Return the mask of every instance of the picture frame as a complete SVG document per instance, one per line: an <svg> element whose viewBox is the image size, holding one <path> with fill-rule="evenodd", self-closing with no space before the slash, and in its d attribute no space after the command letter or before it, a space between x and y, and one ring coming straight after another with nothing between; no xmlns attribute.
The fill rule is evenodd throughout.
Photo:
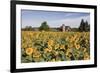
<svg viewBox="0 0 100 73"><path fill-rule="evenodd" d="M97 6L91 5L87 5L71 4L53 3L42 2L26 1L11 1L11 28L10 32L11 34L10 38L11 44L10 42L11 50L11 62L10 60L11 67L10 65L11 70L9 71L14 72L22 72L37 71L54 70L69 69L73 69L86 68L97 67ZM72 58L70 58L69 57L69 61L65 61L68 59L62 59L63 55L60 59L61 61L59 62L54 61L56 60L55 58L49 60L42 58L42 60L38 62L37 61L34 57L30 58L33 60L29 60L29 58L31 56L28 56L27 62L26 59L27 55L32 54L33 56L36 54L33 54L33 48L31 53L29 48L28 47L29 51L25 52L27 54L23 55L26 56L22 59L23 53L21 49L23 44L22 41L23 31L32 31L34 30L33 29L37 29L33 31L39 31L39 29L34 28L38 25L34 26L35 27L31 30L32 29L27 30L26 29L22 29L22 27L27 26L24 24L28 22L27 17L28 19L29 15L30 14L30 16L37 17L38 23L40 20L38 19L39 15L37 14L36 16L36 13L39 13L44 16L47 17L46 15L51 14L49 15L50 17L48 18L47 19L49 23L49 18L51 19L55 19L53 17L54 15L57 21L58 16L61 15L63 15L58 18L64 18L65 14L67 14L66 16L66 18L69 12L69 17L67 18L70 18L70 14L71 15L75 14L77 16L72 16L71 20L74 22L72 18L75 18L78 20L79 19L75 17L77 17L84 15L88 15L89 17L89 21L90 27L89 25L90 30L88 30L90 37L88 36L89 39L88 39L90 43L86 45L90 45L91 46L87 46L90 48L89 53L90 54L88 58L87 56L85 57L89 59L87 60L83 60L84 54L82 55L81 59L78 56L78 59L75 56L72 62ZM63 29L61 30L55 29L56 31L54 32L67 32L67 29ZM82 33L87 32L84 28L84 32L83 32L81 28ZM30 12L32 10L33 10L33 14L31 15ZM24 20L24 15L26 15L26 20ZM71 28L72 33L74 31L74 27L73 29ZM41 55L45 54L44 53L44 51L42 51ZM40 32L44 33L47 31L41 31ZM34 23L36 20L34 18L33 19ZM48 62L52 60L55 62ZM84 46L80 45L80 48ZM61 50L56 50L60 52ZM54 24L53 25L51 24L50 26L53 26ZM78 62L79 58L81 60L79 61ZM34 35L32 38L35 37ZM71 53L74 55L76 54ZM58 15L56 14L57 12L58 14ZM70 21L69 19L68 23ZM52 30L53 32L55 31L53 30ZM43 63L40 62L43 61ZM58 20L57 23L58 25ZM72 23L71 25L73 26ZM52 29L54 28L49 28ZM53 45L55 46L54 43ZM28 13L29 10L29 14ZM57 15L57 19L56 17ZM68 31L70 31L69 29ZM63 35L62 33L61 35ZM83 42L82 44L84 44ZM88 18L87 19L88 21ZM59 37L59 34L58 35ZM33 59L34 58L34 61Z"/></svg>

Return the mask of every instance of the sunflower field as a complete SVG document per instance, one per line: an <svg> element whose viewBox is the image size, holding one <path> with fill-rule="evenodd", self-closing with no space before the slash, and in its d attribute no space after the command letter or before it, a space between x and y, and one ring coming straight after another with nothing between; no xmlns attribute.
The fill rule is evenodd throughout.
<svg viewBox="0 0 100 73"><path fill-rule="evenodd" d="M90 32L51 32L41 31L43 32L37 31L22 31L21 34L21 62L23 63L38 62L51 62L64 61L79 60L89 60L90 58Z"/></svg>

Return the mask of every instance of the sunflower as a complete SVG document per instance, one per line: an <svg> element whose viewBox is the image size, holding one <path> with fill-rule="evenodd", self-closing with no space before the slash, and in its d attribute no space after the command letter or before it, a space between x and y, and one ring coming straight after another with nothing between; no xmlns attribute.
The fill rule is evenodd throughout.
<svg viewBox="0 0 100 73"><path fill-rule="evenodd" d="M47 46L52 46L54 43L54 41L50 39L51 40L48 40L47 44L49 45Z"/></svg>
<svg viewBox="0 0 100 73"><path fill-rule="evenodd" d="M65 55L70 58L72 56L71 51L72 53L71 49L69 49L67 50Z"/></svg>
<svg viewBox="0 0 100 73"><path fill-rule="evenodd" d="M56 44L55 46L55 50L59 48L59 44Z"/></svg>
<svg viewBox="0 0 100 73"><path fill-rule="evenodd" d="M72 53L72 49L70 48L68 48L67 51L68 52Z"/></svg>
<svg viewBox="0 0 100 73"><path fill-rule="evenodd" d="M46 48L44 49L44 53L46 53L50 50L47 48Z"/></svg>
<svg viewBox="0 0 100 73"><path fill-rule="evenodd" d="M84 60L89 60L90 58L89 54L86 52L84 55Z"/></svg>
<svg viewBox="0 0 100 73"><path fill-rule="evenodd" d="M37 48L33 48L33 53L37 52L38 51Z"/></svg>
<svg viewBox="0 0 100 73"><path fill-rule="evenodd" d="M40 52L38 51L33 53L33 57L38 58L41 56Z"/></svg>
<svg viewBox="0 0 100 73"><path fill-rule="evenodd" d="M52 47L49 46L49 48L45 48L44 51L45 53L50 52L52 51Z"/></svg>
<svg viewBox="0 0 100 73"><path fill-rule="evenodd" d="M86 38L85 42L88 43L88 40Z"/></svg>
<svg viewBox="0 0 100 73"><path fill-rule="evenodd" d="M65 52L67 53L64 55L68 56L69 54L69 52Z"/></svg>
<svg viewBox="0 0 100 73"><path fill-rule="evenodd" d="M65 49L65 45L61 45L60 48L61 49Z"/></svg>
<svg viewBox="0 0 100 73"><path fill-rule="evenodd" d="M33 52L33 48L26 48L26 53L27 55L31 55Z"/></svg>
<svg viewBox="0 0 100 73"><path fill-rule="evenodd" d="M67 42L69 38L67 37L65 39Z"/></svg>
<svg viewBox="0 0 100 73"><path fill-rule="evenodd" d="M57 51L53 51L53 54L56 56L58 56L59 52Z"/></svg>
<svg viewBox="0 0 100 73"><path fill-rule="evenodd" d="M79 44L76 44L75 47L77 50L81 47L80 46Z"/></svg>
<svg viewBox="0 0 100 73"><path fill-rule="evenodd" d="M51 62L55 62L57 60L53 59L52 58Z"/></svg>
<svg viewBox="0 0 100 73"><path fill-rule="evenodd" d="M83 48L83 52L86 52L87 50L87 48Z"/></svg>

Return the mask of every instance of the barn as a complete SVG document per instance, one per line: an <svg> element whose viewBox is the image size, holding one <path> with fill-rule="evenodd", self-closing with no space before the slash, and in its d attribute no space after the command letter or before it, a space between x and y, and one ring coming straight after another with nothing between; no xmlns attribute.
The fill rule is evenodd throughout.
<svg viewBox="0 0 100 73"><path fill-rule="evenodd" d="M62 24L62 26L60 28L62 32L71 31L71 27L69 26L65 26L65 24Z"/></svg>

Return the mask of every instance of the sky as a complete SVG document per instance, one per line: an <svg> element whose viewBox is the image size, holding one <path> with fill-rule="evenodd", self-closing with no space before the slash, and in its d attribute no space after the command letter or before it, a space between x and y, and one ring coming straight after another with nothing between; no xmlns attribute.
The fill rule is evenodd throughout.
<svg viewBox="0 0 100 73"><path fill-rule="evenodd" d="M26 26L39 27L40 27L41 23L45 21L48 23L49 27L59 27L63 24L65 24L65 26L70 26L71 28L75 28L79 27L81 20L82 19L84 19L84 21L88 21L89 24L90 22L90 13L76 12L62 12L58 11L60 12L52 11L46 11L32 10L21 10L21 19L22 23L21 21L22 24L22 28L25 28Z"/></svg>

